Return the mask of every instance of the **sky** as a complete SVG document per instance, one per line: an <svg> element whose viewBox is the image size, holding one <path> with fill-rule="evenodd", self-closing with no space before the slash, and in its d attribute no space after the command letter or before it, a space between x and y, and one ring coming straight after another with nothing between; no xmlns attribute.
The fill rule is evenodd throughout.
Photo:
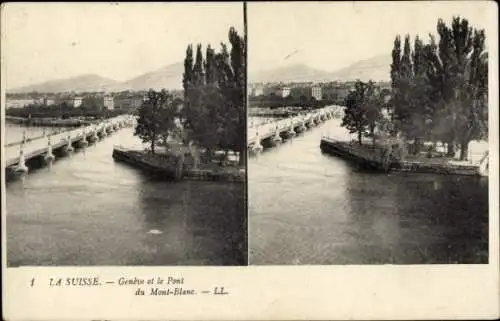
<svg viewBox="0 0 500 321"><path fill-rule="evenodd" d="M296 63L304 64L327 71L335 71L355 62L377 56L391 53L395 36L399 34L409 34L412 38L417 34L427 42L429 33L436 34L436 25L439 17L449 24L453 16L458 15L467 19L473 26L486 29L487 38L496 29L486 25L490 16L498 12L494 2L442 1L388 2L312 2L265 3L248 3L248 71L264 70Z"/></svg>
<svg viewBox="0 0 500 321"><path fill-rule="evenodd" d="M187 45L193 43L211 44L217 48L222 41L227 42L229 27L234 26L239 33L243 35L243 5L239 3L75 3L7 3L2 12L2 58L5 68L6 88L12 88L50 80L67 78L85 74L96 74L116 80L123 81L170 64L183 61Z"/></svg>

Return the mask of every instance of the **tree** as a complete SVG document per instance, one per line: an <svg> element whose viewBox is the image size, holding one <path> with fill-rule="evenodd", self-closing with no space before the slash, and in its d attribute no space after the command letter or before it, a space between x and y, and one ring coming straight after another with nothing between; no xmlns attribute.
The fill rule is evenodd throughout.
<svg viewBox="0 0 500 321"><path fill-rule="evenodd" d="M189 90L191 89L193 78L193 54L192 45L188 45L186 52L186 56L184 62L183 84L184 104L183 109L187 115L190 110L189 95ZM189 123L189 119L185 118L184 126L188 129L190 125Z"/></svg>
<svg viewBox="0 0 500 321"><path fill-rule="evenodd" d="M198 44L195 58L195 62L193 68L193 85L197 87L200 87L205 84L204 71L203 69L204 65L203 60L202 45Z"/></svg>
<svg viewBox="0 0 500 321"><path fill-rule="evenodd" d="M348 94L345 101L345 108L344 115L341 126L346 128L351 133L356 133L358 138L358 143L362 146L362 137L366 132L367 121L365 113L364 107L366 103L366 99L367 85L359 80L355 84L355 89Z"/></svg>
<svg viewBox="0 0 500 321"><path fill-rule="evenodd" d="M399 90L400 84L399 86L400 81L401 67L401 40L399 34L395 38L392 53L392 60L390 74L391 78L391 82L392 94L390 103L391 109L391 115L394 122L396 119L396 106L400 105L401 101L401 94Z"/></svg>
<svg viewBox="0 0 500 321"><path fill-rule="evenodd" d="M367 132L365 135L372 138L372 144L375 145L376 137L375 133L375 129L379 126L382 115L381 114L382 109L385 105L385 98L386 92L381 90L375 86L373 82L369 81L366 86L366 90L362 107L364 111L364 116L366 119Z"/></svg>
<svg viewBox="0 0 500 321"><path fill-rule="evenodd" d="M184 104L182 112L183 118L183 126L185 130L185 144L189 143L191 140L199 143L203 135L203 131L199 129L204 126L203 112L201 109L202 89L203 90L202 86L205 82L203 74L203 59L201 51L201 45L199 44L196 52L195 61L193 64L193 54L192 45L189 45L186 51L186 57L184 63L184 75L183 79L184 97Z"/></svg>
<svg viewBox="0 0 500 321"><path fill-rule="evenodd" d="M425 89L421 95L425 102L423 111L425 116L424 123L424 130L426 138L431 141L435 141L439 139L439 135L435 135L439 127L439 107L442 103L441 87L441 79L439 70L440 66L437 51L437 47L434 36L430 34L430 43L425 45L422 50L423 56L424 69L421 76L419 85L425 86Z"/></svg>
<svg viewBox="0 0 500 321"><path fill-rule="evenodd" d="M397 127L404 135L408 139L414 139L414 134L412 130L412 111L411 104L412 106L411 98L413 75L411 56L410 38L407 34L404 41L403 54L401 58L398 83L398 92L399 96L395 108L395 114L397 122Z"/></svg>
<svg viewBox="0 0 500 321"><path fill-rule="evenodd" d="M409 35L405 37L403 52L401 57L401 43L399 35L395 39L392 54L391 77L392 95L391 99L394 127L408 139L414 139L418 150L418 141L422 138L433 141L444 141L447 145L447 156L455 156L455 146L460 146L460 159L466 159L468 143L472 140L486 137L488 130L487 121L488 55L485 49L485 31L471 28L468 21L459 17L453 17L450 27L440 18L437 23L437 32L439 39L437 45L433 35L430 35L430 43L424 44L417 35L414 41L413 51L411 51Z"/></svg>
<svg viewBox="0 0 500 321"><path fill-rule="evenodd" d="M166 139L170 133L175 127L174 118L175 120L175 110L177 106L174 102L173 96L163 89L158 92L151 89L148 93L146 99L138 110L138 116L137 124L134 135L139 136L143 142L149 142L151 147L152 154L155 154L155 147L161 139Z"/></svg>
<svg viewBox="0 0 500 321"><path fill-rule="evenodd" d="M478 139L487 137L488 116L487 100L488 82L488 66L487 55L484 51L485 35L483 30L474 30L474 34L471 36L472 40L472 51L465 64L461 82L459 85L459 102L458 106L459 110L456 120L456 125L457 129L456 136L457 141L460 147L460 159L463 160L467 157L469 142L474 139Z"/></svg>
<svg viewBox="0 0 500 321"><path fill-rule="evenodd" d="M240 154L240 165L244 165L246 161L247 144L246 137L246 109L245 105L246 91L246 68L245 64L246 60L246 46L245 39L239 36L234 28L230 28L229 35L229 40L231 44L231 54L230 52L233 81L233 88L230 100L232 109L230 113L231 117L231 123L229 127L232 132L231 144L235 150L238 150Z"/></svg>
<svg viewBox="0 0 500 321"><path fill-rule="evenodd" d="M231 46L231 51L229 52L226 45L222 42L220 52L216 53L209 45L206 49L206 60L203 61L201 44L197 46L195 61L192 67L192 81L184 86L186 104L183 111L185 127L187 131L188 140L194 142L210 151L214 149L233 150L240 152L240 163L245 162L247 149L245 136L246 126L245 91L246 78L245 73L245 43L233 27L229 31L229 39ZM190 69L191 63L186 63L185 68ZM192 61L188 56L185 61Z"/></svg>
<svg viewBox="0 0 500 321"><path fill-rule="evenodd" d="M207 85L210 84L215 84L217 80L217 74L215 56L215 51L210 47L212 46L208 45L206 51L206 60L204 66L205 72L205 76L206 80L205 81Z"/></svg>
<svg viewBox="0 0 500 321"><path fill-rule="evenodd" d="M227 144L228 141L226 137L228 130L226 123L228 115L221 112L222 109L226 102L224 97L217 86L211 85L207 85L203 90L201 103L203 112L204 126L203 136L200 137L200 141L208 150L217 149L231 149Z"/></svg>
<svg viewBox="0 0 500 321"><path fill-rule="evenodd" d="M439 86L441 99L437 113L441 124L439 133L441 137L448 145L448 155L452 157L455 153L454 149L456 142L460 147L460 159L465 159L467 155L467 146L472 139L478 139L484 137L487 132L487 77L488 73L487 60L487 54L485 50L485 35L484 30L471 29L467 20L459 17L454 17L449 28L442 19L438 20L437 30L440 37L438 54L435 60L437 78L441 80Z"/></svg>
<svg viewBox="0 0 500 321"><path fill-rule="evenodd" d="M426 66L424 47L422 40L417 35L414 41L414 48L411 56L412 58L412 71L408 96L408 118L406 128L407 137L414 139L415 153L419 153L422 143L422 139L426 134L427 120L433 116L431 115L427 115L429 95L429 89L427 85Z"/></svg>
<svg viewBox="0 0 500 321"><path fill-rule="evenodd" d="M378 91L376 102L379 106L379 117L376 123L376 127L382 135L386 137L393 134L393 123L390 118L390 104L391 90L385 88Z"/></svg>
<svg viewBox="0 0 500 321"><path fill-rule="evenodd" d="M221 44L221 51L217 54L215 58L217 69L217 86L222 102L217 108L217 111L213 111L211 116L220 121L218 128L218 137L217 146L222 149L226 150L230 149L237 150L233 143L236 133L236 111L234 107L234 99L235 91L234 74L231 66L229 53L225 44Z"/></svg>

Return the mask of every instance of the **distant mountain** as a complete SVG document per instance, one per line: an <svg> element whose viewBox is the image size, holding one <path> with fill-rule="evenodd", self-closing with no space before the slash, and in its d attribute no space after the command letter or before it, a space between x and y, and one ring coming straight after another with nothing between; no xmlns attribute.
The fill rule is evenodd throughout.
<svg viewBox="0 0 500 321"><path fill-rule="evenodd" d="M65 92L69 91L82 92L90 92L103 91L107 92L127 90L146 90L151 88L156 89L182 89L182 77L184 69L183 63L179 62L161 68L157 70L140 75L124 82L120 82L94 74L89 74L71 78L54 80L7 90L8 93L47 92ZM313 68L303 64L293 64L269 70L250 72L249 77L249 82L298 82L347 81L359 79L365 81L371 80L378 81L386 81L390 79L391 55L380 55L365 60L359 61L337 71L329 72Z"/></svg>
<svg viewBox="0 0 500 321"><path fill-rule="evenodd" d="M346 67L328 74L328 78L335 80L349 81L358 79L362 81L367 81L371 80L376 81L390 81L390 66L392 62L392 57L389 55L380 55L368 59L356 62Z"/></svg>
<svg viewBox="0 0 500 321"><path fill-rule="evenodd" d="M317 69L315 69L304 64L293 64L269 70L263 70L249 73L249 82L298 82L317 81L325 78L328 74L327 72Z"/></svg>
<svg viewBox="0 0 500 321"><path fill-rule="evenodd" d="M117 81L97 75L93 74L84 75L70 78L54 80L36 84L15 88L7 90L8 93L24 93L36 91L42 93L68 92L72 91L77 92L96 92L100 91L109 92L114 92L126 90L132 90L163 89L182 89L182 77L184 70L184 64L181 62L166 66L157 70L143 74L129 80L122 82Z"/></svg>
<svg viewBox="0 0 500 321"><path fill-rule="evenodd" d="M70 78L53 80L40 83L7 90L8 93L24 93L36 91L41 93L56 92L68 92L72 91L79 92L87 92L110 91L120 83L117 81L94 74L88 74Z"/></svg>
<svg viewBox="0 0 500 321"><path fill-rule="evenodd" d="M156 89L156 90L164 88L167 89L182 89L182 78L184 70L184 65L182 61L178 63L172 64L151 72L146 73L124 82L120 84L122 90L141 90Z"/></svg>
<svg viewBox="0 0 500 321"><path fill-rule="evenodd" d="M313 82L336 81L350 81L358 79L364 81L372 80L377 81L388 81L390 78L390 66L392 59L390 55L380 55L365 60L359 61L339 70L332 72L328 72L310 67L303 64L295 64L268 70L254 72L249 74L249 83L260 82Z"/></svg>

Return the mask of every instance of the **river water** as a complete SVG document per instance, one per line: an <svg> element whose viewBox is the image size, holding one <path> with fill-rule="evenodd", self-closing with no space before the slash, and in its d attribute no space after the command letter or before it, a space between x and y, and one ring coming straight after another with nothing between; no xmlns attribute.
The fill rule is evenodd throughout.
<svg viewBox="0 0 500 321"><path fill-rule="evenodd" d="M249 195L249 263L259 265L317 264L414 264L437 263L488 263L488 178L395 173L381 174L358 171L341 159L321 153L319 146L321 135L327 135L348 140L349 136L340 126L340 120L331 120L277 147L266 150L259 156L251 158L248 165Z"/></svg>
<svg viewBox="0 0 500 321"><path fill-rule="evenodd" d="M26 132L26 139L32 138L36 138L44 135L44 133L47 135L63 130L66 130L66 128L43 127L33 126L24 126L7 122L5 122L5 144L15 143L22 141L23 137L23 133Z"/></svg>
<svg viewBox="0 0 500 321"><path fill-rule="evenodd" d="M114 162L112 156L113 144L128 147L140 145L131 128L125 128L97 143L68 157L59 159L53 166L42 168L30 173L25 179L9 182L6 186L7 233L7 258L9 266L32 265L71 265L75 266L109 265L247 265L247 228L244 184L187 181L176 183L158 181L125 164ZM6 142L20 140L22 136L22 130L7 127L6 132Z"/></svg>
<svg viewBox="0 0 500 321"><path fill-rule="evenodd" d="M338 119L330 121L256 157L250 159L248 168L249 184L248 235L250 264L367 264L488 263L488 179L455 176L404 174L400 173L382 174L359 172L343 160L321 153L319 143L322 133L338 138L348 138ZM191 182L169 183L155 180L124 164L114 162L111 155L113 145L140 146L139 142L128 128L123 129L93 146L57 161L54 165L31 172L24 180L9 182L6 187L7 231L7 258L9 266L30 265L238 265L247 263L247 241L244 184L225 184L209 182ZM23 129L6 127L6 142L21 140ZM35 134L42 133L41 128L30 128Z"/></svg>

